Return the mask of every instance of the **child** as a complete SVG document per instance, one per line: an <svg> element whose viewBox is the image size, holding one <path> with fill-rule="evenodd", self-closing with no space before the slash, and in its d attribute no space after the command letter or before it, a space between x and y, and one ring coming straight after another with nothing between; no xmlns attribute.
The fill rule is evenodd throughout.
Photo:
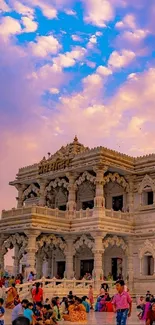
<svg viewBox="0 0 155 325"><path fill-rule="evenodd" d="M44 323L47 325L54 325L58 324L56 320L55 313L54 313L49 305L44 305L43 310L43 315Z"/></svg>
<svg viewBox="0 0 155 325"><path fill-rule="evenodd" d="M32 308L33 310L33 305L30 301L30 304L29 302L26 309L24 309L24 316L29 319L31 325L32 323L33 325L33 321L35 321L35 319L34 314Z"/></svg>
<svg viewBox="0 0 155 325"><path fill-rule="evenodd" d="M93 288L91 284L89 287L89 290L88 297L90 304L90 308L93 309L94 299Z"/></svg>
<svg viewBox="0 0 155 325"><path fill-rule="evenodd" d="M4 318L5 310L3 306L4 302L4 301L1 297L0 300L0 325L4 325Z"/></svg>
<svg viewBox="0 0 155 325"><path fill-rule="evenodd" d="M41 303L39 302L37 302L33 311L34 311L34 313L36 324L40 323L43 319L43 314L42 309L43 307Z"/></svg>
<svg viewBox="0 0 155 325"><path fill-rule="evenodd" d="M90 311L90 306L88 302L87 303L87 298L88 297L84 296L82 298L82 304L83 304L85 308L87 313L91 312Z"/></svg>

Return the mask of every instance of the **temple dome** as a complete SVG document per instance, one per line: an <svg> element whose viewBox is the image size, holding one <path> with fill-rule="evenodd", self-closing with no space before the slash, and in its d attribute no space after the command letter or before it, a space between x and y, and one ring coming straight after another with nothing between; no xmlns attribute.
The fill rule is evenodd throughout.
<svg viewBox="0 0 155 325"><path fill-rule="evenodd" d="M62 158L74 157L76 155L84 153L90 150L89 147L85 147L84 145L79 142L77 136L75 136L73 142L70 142L72 143L65 145L67 146L62 146L56 153L52 155L47 159L48 161L53 159ZM43 158L44 162L46 160L45 157Z"/></svg>

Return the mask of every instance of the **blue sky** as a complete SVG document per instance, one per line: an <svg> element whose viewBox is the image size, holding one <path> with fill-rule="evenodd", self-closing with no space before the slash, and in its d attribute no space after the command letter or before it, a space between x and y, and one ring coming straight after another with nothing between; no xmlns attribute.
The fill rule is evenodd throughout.
<svg viewBox="0 0 155 325"><path fill-rule="evenodd" d="M14 179L15 174L19 167L39 161L48 152L53 152L72 140L76 133L81 142L90 147L102 145L135 156L155 152L155 130L154 126L155 110L155 31L155 4L153 0L78 0L0 0L0 131L1 139L0 148L1 156L0 167L1 199L0 206L11 207L14 202L15 192L7 186L9 180Z"/></svg>

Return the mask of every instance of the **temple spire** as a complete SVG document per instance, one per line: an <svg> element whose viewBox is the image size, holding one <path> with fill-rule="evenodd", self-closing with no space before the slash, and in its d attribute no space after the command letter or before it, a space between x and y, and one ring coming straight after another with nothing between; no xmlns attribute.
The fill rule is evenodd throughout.
<svg viewBox="0 0 155 325"><path fill-rule="evenodd" d="M75 135L74 139L74 143L77 143L78 141L77 135Z"/></svg>

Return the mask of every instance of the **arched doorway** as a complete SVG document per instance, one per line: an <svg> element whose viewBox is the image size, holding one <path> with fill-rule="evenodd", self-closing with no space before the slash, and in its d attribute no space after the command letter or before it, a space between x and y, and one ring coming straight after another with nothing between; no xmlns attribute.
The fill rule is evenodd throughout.
<svg viewBox="0 0 155 325"><path fill-rule="evenodd" d="M115 236L113 237L109 236L111 237L104 238L106 239L103 242L104 253L103 260L103 266L104 274L106 277L112 275L113 279L114 280L118 280L116 279L121 278L126 279L127 277L127 245L124 240L120 237Z"/></svg>
<svg viewBox="0 0 155 325"><path fill-rule="evenodd" d="M92 251L94 246L94 242L91 237L83 235L77 239L74 244L75 255L74 258L74 262L75 268L74 266L75 272L75 276L78 280L78 278L83 278L86 274L90 274L92 277L94 266L94 256Z"/></svg>
<svg viewBox="0 0 155 325"><path fill-rule="evenodd" d="M36 263L37 277L38 278L42 277L43 275L47 277L55 277L62 278L64 277L65 267L65 256L64 252L66 247L66 244L63 238L57 237L55 235L51 235L47 236L43 235L38 238L37 245Z"/></svg>

